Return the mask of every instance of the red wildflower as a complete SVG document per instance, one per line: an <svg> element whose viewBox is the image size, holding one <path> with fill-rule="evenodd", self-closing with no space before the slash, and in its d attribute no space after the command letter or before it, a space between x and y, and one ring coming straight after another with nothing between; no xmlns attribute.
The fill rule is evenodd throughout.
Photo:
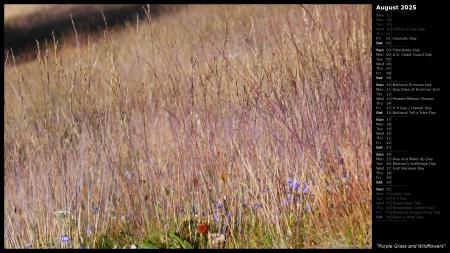
<svg viewBox="0 0 450 253"><path fill-rule="evenodd" d="M202 223L198 225L197 229L200 234L204 235L208 233L209 227L207 224L203 223Z"/></svg>

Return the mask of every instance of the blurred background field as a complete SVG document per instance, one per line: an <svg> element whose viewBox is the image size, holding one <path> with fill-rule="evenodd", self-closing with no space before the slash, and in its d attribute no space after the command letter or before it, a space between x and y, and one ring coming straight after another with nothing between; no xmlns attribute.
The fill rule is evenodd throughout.
<svg viewBox="0 0 450 253"><path fill-rule="evenodd" d="M160 5L156 6L102 5L23 6L5 5L4 94L4 248L125 248L144 242L141 247L180 248L371 248L372 224L371 160L372 94L371 49L371 5ZM208 236L203 236L196 228L201 224L209 224ZM223 241L214 240L216 234L223 235Z"/></svg>
<svg viewBox="0 0 450 253"><path fill-rule="evenodd" d="M106 5L96 4L31 4L27 5L21 4L4 4L4 50L8 50L11 48L18 54L22 56L17 60L29 60L33 58L33 51L36 47L36 40L41 42L46 39L51 41L53 32L57 38L70 36L74 31L71 16L79 29L82 29L82 35L87 36L92 33L96 33L100 32L104 26L104 21L101 12L103 12L108 22L111 27L121 27L127 22L131 22L136 19L136 15L145 16L145 12L141 5L133 4L110 4ZM172 11L179 7L175 5L152 5L152 15L155 17L161 14Z"/></svg>

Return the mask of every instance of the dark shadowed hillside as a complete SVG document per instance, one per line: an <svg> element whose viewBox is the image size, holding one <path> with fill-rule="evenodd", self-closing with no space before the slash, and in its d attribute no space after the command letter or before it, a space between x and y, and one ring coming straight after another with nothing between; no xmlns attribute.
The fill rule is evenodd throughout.
<svg viewBox="0 0 450 253"><path fill-rule="evenodd" d="M5 6L4 43L4 50L12 49L18 58L23 60L27 57L20 57L20 53L30 53L36 49L36 39L42 44L45 40L52 41L52 33L54 32L56 39L74 34L73 25L70 14L71 14L77 30L85 34L100 32L106 26L101 12L103 12L109 27L122 26L127 22L135 20L137 14L141 18L145 18L145 12L142 5L132 4L93 5L81 4L77 5L73 4L60 4L58 5L15 5L11 7ZM152 17L157 18L160 14L170 12L181 6L151 5L151 11ZM12 14L8 16L8 10L11 10Z"/></svg>

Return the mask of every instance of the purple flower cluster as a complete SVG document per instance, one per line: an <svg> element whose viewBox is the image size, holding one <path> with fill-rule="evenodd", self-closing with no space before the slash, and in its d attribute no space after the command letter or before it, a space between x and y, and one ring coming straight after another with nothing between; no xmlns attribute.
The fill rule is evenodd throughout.
<svg viewBox="0 0 450 253"><path fill-rule="evenodd" d="M306 194L309 192L309 187L307 182L304 182L303 189L303 193Z"/></svg>
<svg viewBox="0 0 450 253"><path fill-rule="evenodd" d="M297 190L300 185L300 183L297 179L293 179L289 177L288 178L288 185L291 190Z"/></svg>
<svg viewBox="0 0 450 253"><path fill-rule="evenodd" d="M287 182L288 182L289 189L294 191L298 189L300 187L300 183L298 179L293 179L289 177L288 178ZM309 192L309 186L307 182L305 182L303 184L302 191L305 195L306 194Z"/></svg>

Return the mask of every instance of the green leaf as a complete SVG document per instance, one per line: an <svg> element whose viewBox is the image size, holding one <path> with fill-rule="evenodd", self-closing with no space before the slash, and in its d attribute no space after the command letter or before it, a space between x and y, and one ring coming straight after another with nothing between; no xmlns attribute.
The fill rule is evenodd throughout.
<svg viewBox="0 0 450 253"><path fill-rule="evenodd" d="M159 247L151 242L145 242L137 244L138 248L141 249L159 249Z"/></svg>
<svg viewBox="0 0 450 253"><path fill-rule="evenodd" d="M188 241L184 240L177 235L173 232L169 232L169 236L173 239L174 239L181 245L183 249L192 249L192 246Z"/></svg>
<svg viewBox="0 0 450 253"><path fill-rule="evenodd" d="M188 242L188 241L184 240L183 241L179 243L182 245L183 249L193 249L192 245Z"/></svg>

